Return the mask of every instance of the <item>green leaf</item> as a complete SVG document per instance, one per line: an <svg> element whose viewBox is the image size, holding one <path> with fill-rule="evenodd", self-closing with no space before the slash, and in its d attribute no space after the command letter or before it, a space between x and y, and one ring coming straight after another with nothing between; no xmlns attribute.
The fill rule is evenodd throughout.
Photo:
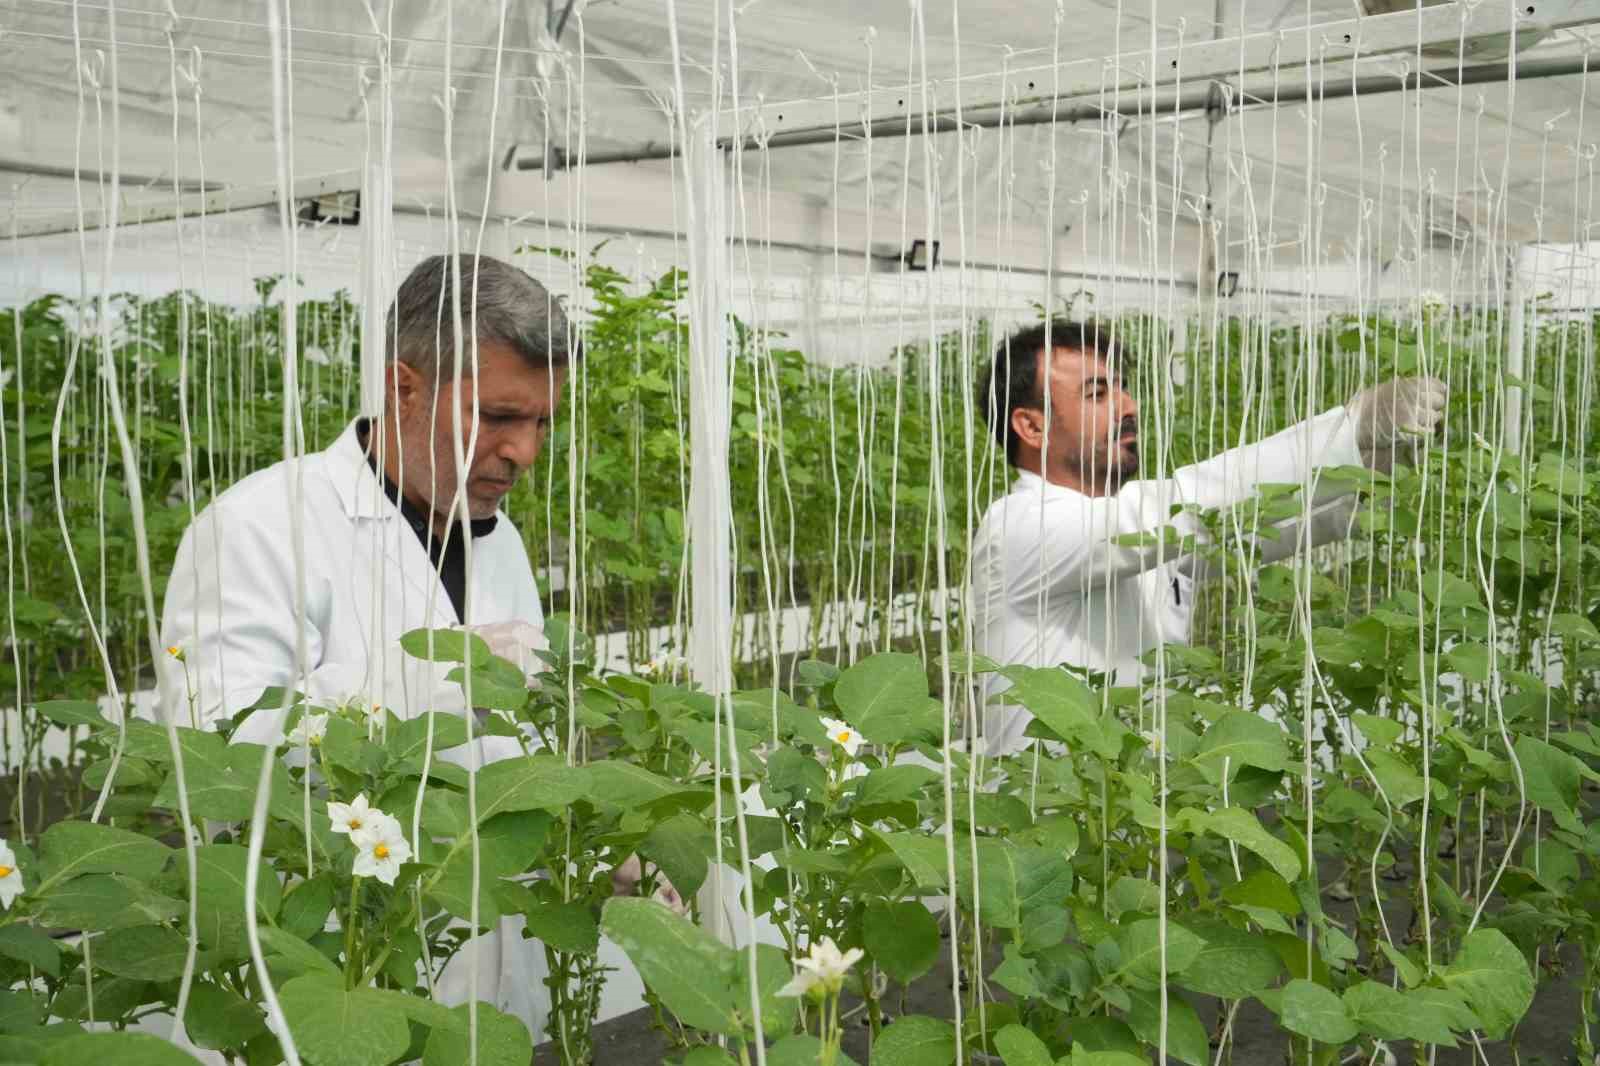
<svg viewBox="0 0 1600 1066"><path fill-rule="evenodd" d="M460 715L437 712L430 712L413 718L390 722L385 742L385 748L392 763L417 761L418 765L427 751L428 735L431 725L433 749L436 758L438 753L467 743L466 724Z"/></svg>
<svg viewBox="0 0 1600 1066"><path fill-rule="evenodd" d="M881 1031L871 1047L870 1066L947 1066L954 1061L956 1049L956 1031L949 1022L928 1016L908 1015L899 1019Z"/></svg>
<svg viewBox="0 0 1600 1066"><path fill-rule="evenodd" d="M1402 734L1404 730L1403 724L1393 719L1376 716L1371 714L1358 712L1351 715L1351 720L1370 743L1376 747L1386 747L1395 742Z"/></svg>
<svg viewBox="0 0 1600 1066"><path fill-rule="evenodd" d="M1195 932L1205 940L1204 946L1179 980L1184 987L1200 993L1228 999L1236 999L1255 995L1276 981L1283 968L1276 953L1257 936L1221 923L1195 926Z"/></svg>
<svg viewBox="0 0 1600 1066"><path fill-rule="evenodd" d="M1016 944L1009 942L1004 945L1002 962L990 973L990 979L1014 995L1026 999L1042 999L1046 994L1045 981L1034 961L1022 955Z"/></svg>
<svg viewBox="0 0 1600 1066"><path fill-rule="evenodd" d="M11 991L0 991L0 1033L34 1030L44 1020L47 1004L44 998L24 989Z"/></svg>
<svg viewBox="0 0 1600 1066"><path fill-rule="evenodd" d="M764 1034L771 1039L792 1031L801 1005L797 997L777 995L794 976L794 969L783 950L773 945L758 944L756 948L757 981ZM752 998L749 981L749 961L745 948L736 950L737 957L734 970L733 1001L740 1016L744 1021L744 1032L747 1039L755 1038L751 1008Z"/></svg>
<svg viewBox="0 0 1600 1066"><path fill-rule="evenodd" d="M916 798L923 790L939 781L939 774L927 767L911 764L898 764L872 769L861 779L856 792L857 804L863 806L899 802Z"/></svg>
<svg viewBox="0 0 1600 1066"><path fill-rule="evenodd" d="M92 957L95 968L115 975L143 981L163 981L179 977L183 972L187 951L187 940L183 935L165 926L143 925L114 930L92 940Z"/></svg>
<svg viewBox="0 0 1600 1066"><path fill-rule="evenodd" d="M1193 760L1197 764L1219 769L1227 759L1231 768L1248 765L1272 771L1284 771L1288 764L1288 753L1281 727L1255 714L1233 708L1207 729Z"/></svg>
<svg viewBox="0 0 1600 1066"><path fill-rule="evenodd" d="M1492 1039L1501 1039L1526 1012L1534 999L1535 981L1526 959L1504 934L1495 929L1479 928L1466 936L1454 960L1441 974L1446 987L1458 993L1481 1021L1485 1034Z"/></svg>
<svg viewBox="0 0 1600 1066"><path fill-rule="evenodd" d="M993 1037L994 1046L999 1053L1005 1066L1055 1066L1055 1060L1044 1043L1032 1032L1022 1025L1010 1024L1000 1029Z"/></svg>
<svg viewBox="0 0 1600 1066"><path fill-rule="evenodd" d="M1349 1018L1342 1000L1331 990L1307 980L1296 978L1284 986L1279 1009L1280 1022L1289 1031L1326 1044L1341 1045L1355 1038L1359 1031L1357 1025Z"/></svg>
<svg viewBox="0 0 1600 1066"><path fill-rule="evenodd" d="M899 982L909 984L929 971L938 958L941 942L937 921L927 906L918 901L889 902L874 900L867 904L862 927L865 949L880 969Z"/></svg>
<svg viewBox="0 0 1600 1066"><path fill-rule="evenodd" d="M1345 990L1343 998L1349 1017L1366 1033L1384 1040L1408 1039L1427 1044L1456 1045L1449 1027L1414 998L1387 985L1371 981L1363 981Z"/></svg>
<svg viewBox="0 0 1600 1066"><path fill-rule="evenodd" d="M300 938L275 927L262 927L259 931L264 954L280 956L282 968L294 973L340 977L342 972L330 959Z"/></svg>
<svg viewBox="0 0 1600 1066"><path fill-rule="evenodd" d="M277 922L278 926L303 939L313 936L324 929L327 918L335 903L335 886L331 874L324 872L309 880L296 883L283 898Z"/></svg>
<svg viewBox="0 0 1600 1066"><path fill-rule="evenodd" d="M1550 620L1550 631L1552 635L1576 641L1600 642L1600 631L1590 619L1580 614L1559 613L1552 616Z"/></svg>
<svg viewBox="0 0 1600 1066"><path fill-rule="evenodd" d="M734 1066L735 1060L725 1049L703 1045L690 1049L676 1066ZM769 1064L773 1061L770 1051L767 1060Z"/></svg>
<svg viewBox="0 0 1600 1066"><path fill-rule="evenodd" d="M1070 1056L1057 1061L1068 1066L1149 1066L1147 1060L1140 1056L1121 1051L1111 1050L1087 1051L1080 1045L1074 1044Z"/></svg>
<svg viewBox="0 0 1600 1066"><path fill-rule="evenodd" d="M196 850L197 868L197 916L201 939L208 947L242 956L247 951L246 924L244 909L248 849L239 845L204 845ZM263 862L256 884L257 909L261 923L265 924L276 915L281 898L281 882L269 863Z"/></svg>
<svg viewBox="0 0 1600 1066"><path fill-rule="evenodd" d="M41 856L48 866L52 880L60 881L90 873L120 874L136 878L151 878L162 872L171 853L169 848L151 837L100 824L80 821L61 821L50 826L41 837Z"/></svg>
<svg viewBox="0 0 1600 1066"><path fill-rule="evenodd" d="M738 1036L739 1026L733 1015L740 1005L733 998L733 981L736 959L734 951L697 926L651 900L615 896L604 905L601 924L602 932L620 947L637 968L644 982L684 1024L716 1033Z"/></svg>
<svg viewBox="0 0 1600 1066"><path fill-rule="evenodd" d="M942 839L911 832L879 833L879 835L910 875L914 885L920 888L941 888L948 887L946 842ZM959 875L961 855L958 847L957 858Z"/></svg>
<svg viewBox="0 0 1600 1066"><path fill-rule="evenodd" d="M1153 986L1160 982L1162 957L1160 935L1161 922L1157 919L1142 919L1118 929L1117 944L1120 951L1120 972L1132 980ZM1179 975L1199 957L1205 941L1178 923L1169 920L1166 924L1166 972L1168 977Z"/></svg>
<svg viewBox="0 0 1600 1066"><path fill-rule="evenodd" d="M528 934L559 951L581 953L592 953L597 950L599 941L599 927L587 903L574 901L565 903L549 902L536 902L523 910Z"/></svg>
<svg viewBox="0 0 1600 1066"><path fill-rule="evenodd" d="M133 1032L85 1032L51 1043L39 1061L40 1066L80 1066L87 1062L113 1063L117 1066L196 1066L197 1060L168 1041L150 1034Z"/></svg>
<svg viewBox="0 0 1600 1066"><path fill-rule="evenodd" d="M436 662L465 663L468 657L469 649L474 667L486 666L493 656L488 644L482 637L456 629L424 629L411 630L400 637L400 644L403 650L416 658Z"/></svg>
<svg viewBox="0 0 1600 1066"><path fill-rule="evenodd" d="M553 820L548 814L537 810L515 810L498 814L484 822L478 830L478 920L481 926L491 925L502 917L497 889L507 883L503 879L522 874L532 865L543 850ZM468 835L457 839L428 890L428 895L456 917L470 920L472 904L473 852Z"/></svg>
<svg viewBox="0 0 1600 1066"><path fill-rule="evenodd" d="M117 875L94 874L75 878L48 891L41 900L34 919L42 926L95 931L169 921L188 911L183 903L155 892L138 881Z"/></svg>
<svg viewBox="0 0 1600 1066"><path fill-rule="evenodd" d="M491 763L478 772L476 788L478 818L481 824L503 812L539 809L557 813L581 799L588 798L590 786L598 784L592 774L586 776L583 770L567 766L563 760L551 755L536 755L511 758ZM595 766L616 766L625 764L605 762Z"/></svg>
<svg viewBox="0 0 1600 1066"><path fill-rule="evenodd" d="M110 727L111 723L106 720L95 703L87 700L52 700L38 703L35 709L42 715L58 725L69 727L78 726L89 726L95 728Z"/></svg>
<svg viewBox="0 0 1600 1066"><path fill-rule="evenodd" d="M1478 585L1449 573L1429 574L1423 581L1423 591L1429 602L1437 607L1449 609L1483 610Z"/></svg>
<svg viewBox="0 0 1600 1066"><path fill-rule="evenodd" d="M1036 722L1062 741L1084 748L1105 759L1115 759L1120 745L1113 742L1101 725L1100 699L1087 685L1077 678L1058 668L1007 667L1000 672L1013 683L1003 694L1008 701L1019 703L1032 714Z"/></svg>
<svg viewBox="0 0 1600 1066"><path fill-rule="evenodd" d="M1021 846L1004 839L984 837L976 840L978 881L977 901L980 919L998 928L1020 929L1023 912L1044 905L1064 906L1072 887L1072 868L1059 854L1045 848ZM958 846L958 894L970 905L973 899L970 883L971 858L966 846Z"/></svg>
<svg viewBox="0 0 1600 1066"><path fill-rule="evenodd" d="M477 1006L476 1060L479 1066L528 1066L533 1057L533 1042L527 1028L519 1019L498 1010L486 1003L480 1002ZM451 1029L437 1027L431 1030L423 1054L423 1066L457 1066L469 1062L472 1050L469 1029L468 1005L464 1004L451 1009L458 1020L458 1027Z"/></svg>
<svg viewBox="0 0 1600 1066"><path fill-rule="evenodd" d="M367 988L346 990L338 979L309 974L286 982L277 993L299 1054L312 1066L388 1066L406 1052L411 1040L406 1014L388 999Z"/></svg>
<svg viewBox="0 0 1600 1066"><path fill-rule="evenodd" d="M686 813L680 813L655 825L639 846L640 854L657 865L683 898L687 899L698 891L707 876L710 858L714 855L715 840L708 826L701 819Z"/></svg>
<svg viewBox="0 0 1600 1066"><path fill-rule="evenodd" d="M1417 1009L1432 1019L1454 1031L1465 1032L1483 1027L1476 1015L1468 1006L1460 994L1449 989L1429 986L1412 989L1407 994L1417 1005Z"/></svg>
<svg viewBox="0 0 1600 1066"><path fill-rule="evenodd" d="M1398 809L1421 799L1425 793L1426 787L1420 775L1399 756L1389 751L1376 750L1367 752L1365 756L1374 776L1392 804Z"/></svg>
<svg viewBox="0 0 1600 1066"><path fill-rule="evenodd" d="M1253 852L1262 858L1288 883L1298 878L1302 869L1301 859L1290 846L1271 834L1263 827L1252 812L1239 807L1226 807L1203 814L1201 821L1207 830Z"/></svg>
<svg viewBox="0 0 1600 1066"><path fill-rule="evenodd" d="M817 1036L808 1033L791 1035L779 1041L766 1051L767 1066L815 1066L821 1059L822 1044ZM835 1060L835 1066L858 1066L842 1049ZM685 1066L696 1066L686 1061Z"/></svg>
<svg viewBox="0 0 1600 1066"><path fill-rule="evenodd" d="M15 924L8 926L0 927L0 956L22 961L53 977L59 976L61 951L57 942L34 926L25 924Z"/></svg>
<svg viewBox="0 0 1600 1066"><path fill-rule="evenodd" d="M636 764L612 760L605 760L587 765L582 772L588 776L588 790L586 795L592 802L611 808L627 810L646 808L658 803L670 802L698 808L710 802L711 794L707 789L666 778Z"/></svg>
<svg viewBox="0 0 1600 1066"><path fill-rule="evenodd" d="M193 984L184 1020L189 1039L198 1047L214 1050L239 1049L248 1041L267 1031L264 1017L257 1007L236 993L201 979Z"/></svg>
<svg viewBox="0 0 1600 1066"><path fill-rule="evenodd" d="M1408 988L1414 988L1422 981L1422 973L1420 967L1403 953L1385 941L1379 941L1379 948L1395 968L1397 974Z"/></svg>
<svg viewBox="0 0 1600 1066"><path fill-rule="evenodd" d="M1518 738L1513 750L1521 767L1528 802L1553 813L1559 824L1576 832L1581 831L1576 814L1582 778L1587 772L1585 765L1575 756L1534 737L1524 736Z"/></svg>
<svg viewBox="0 0 1600 1066"><path fill-rule="evenodd" d="M923 663L917 656L902 653L884 652L869 656L846 669L834 684L834 697L843 718L874 744L891 745L917 739L928 739L938 727L938 716L934 714L930 722L927 679Z"/></svg>
<svg viewBox="0 0 1600 1066"><path fill-rule="evenodd" d="M1210 1066L1209 1045L1206 1029L1191 1004L1179 994L1169 992L1167 1006L1167 1055L1194 1066ZM1138 1037L1152 1047L1159 1047L1160 1029L1160 1005L1158 991L1130 990L1132 1006L1127 1015L1128 1024Z"/></svg>
<svg viewBox="0 0 1600 1066"><path fill-rule="evenodd" d="M269 812L273 816L295 824L302 822L302 790L293 785L285 767L271 750L256 744L236 743L225 747L220 762L185 755L185 787L192 817L229 821L246 821L253 813L259 773L263 757L273 760ZM180 809L175 771L163 783L154 800L155 806L174 811Z"/></svg>

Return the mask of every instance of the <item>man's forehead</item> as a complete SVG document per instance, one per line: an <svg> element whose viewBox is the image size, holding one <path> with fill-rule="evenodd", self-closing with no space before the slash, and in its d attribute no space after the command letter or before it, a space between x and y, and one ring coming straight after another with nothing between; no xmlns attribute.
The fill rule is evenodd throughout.
<svg viewBox="0 0 1600 1066"><path fill-rule="evenodd" d="M1097 378L1107 378L1115 381L1121 379L1121 368L1115 352L1109 356L1090 349L1055 347L1049 367L1051 377L1069 386Z"/></svg>

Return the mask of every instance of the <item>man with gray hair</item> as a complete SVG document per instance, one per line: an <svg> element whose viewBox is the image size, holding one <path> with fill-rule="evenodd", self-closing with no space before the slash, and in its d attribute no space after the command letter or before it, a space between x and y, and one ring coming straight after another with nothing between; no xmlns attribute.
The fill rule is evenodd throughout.
<svg viewBox="0 0 1600 1066"><path fill-rule="evenodd" d="M544 287L517 268L491 258L466 256L427 258L402 283L388 316L383 413L355 421L328 449L255 472L217 497L195 520L180 543L164 606L163 636L172 653L160 671L162 706L181 723L210 725L255 705L269 687L298 689L315 704L387 709L402 717L461 704L458 687L444 680L445 668L404 655L397 641L408 630L473 625L503 654L526 644L544 622L540 598L521 537L498 505L541 452L569 364L581 355L561 307ZM234 738L275 745L283 738L281 711L275 705L252 712L237 728ZM516 745L513 738L485 738L488 745Z"/></svg>
<svg viewBox="0 0 1600 1066"><path fill-rule="evenodd" d="M503 654L525 650L544 622L539 594L521 537L498 505L543 449L568 365L581 355L562 309L544 287L513 266L482 256L435 257L420 263L401 285L388 315L383 414L356 420L327 450L260 470L219 495L193 522L181 541L167 591L162 634L171 652L160 668L160 705L180 724L207 727L234 718L233 740L276 745L284 740L282 700L261 698L268 688L299 690L315 705L411 717L430 710L465 712L461 689L445 677L450 667L404 655L398 639L411 629L471 626ZM473 989L538 1032L548 1007L542 953L523 937L521 917L507 919L451 959L433 987L441 1003L463 1003ZM481 736L474 744L479 764L522 753L517 737ZM440 752L439 759L464 764L465 746Z"/></svg>

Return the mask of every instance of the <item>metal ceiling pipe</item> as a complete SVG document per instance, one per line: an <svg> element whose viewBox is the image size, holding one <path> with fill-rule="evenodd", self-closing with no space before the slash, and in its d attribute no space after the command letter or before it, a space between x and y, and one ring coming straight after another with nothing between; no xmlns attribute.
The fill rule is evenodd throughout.
<svg viewBox="0 0 1600 1066"><path fill-rule="evenodd" d="M110 176L98 170L84 169L6 159L0 159L0 173L5 173L72 180L76 178L85 182L110 184ZM163 186L171 188L171 178L119 173L119 182L125 186ZM222 189L224 184L217 182L201 182L189 179L180 179L177 184L179 192L208 192Z"/></svg>
<svg viewBox="0 0 1600 1066"><path fill-rule="evenodd" d="M995 104L964 108L960 124L951 110L924 115L910 114L878 119L862 125L814 126L776 132L765 137L723 138L718 146L730 152L736 145L746 151L782 148L952 132L962 128L990 128L1098 121L1110 115L1131 118L1203 112L1214 106L1218 87L1230 88L1234 102L1229 113L1248 107L1311 100L1323 101L1404 91L1503 82L1512 71L1506 62L1429 69L1402 75L1375 74L1329 80L1239 88L1220 80L1205 80L1179 90L1117 92L1109 105L1099 98L1069 103L1046 101L1008 110ZM671 159L677 148L666 142L648 142L638 148L588 152L580 159L554 146L544 157L516 158L514 148L506 161L519 171L562 171L580 163L587 166ZM1515 65L1516 81L1586 74L1592 69L1587 53L1578 56L1522 60Z"/></svg>

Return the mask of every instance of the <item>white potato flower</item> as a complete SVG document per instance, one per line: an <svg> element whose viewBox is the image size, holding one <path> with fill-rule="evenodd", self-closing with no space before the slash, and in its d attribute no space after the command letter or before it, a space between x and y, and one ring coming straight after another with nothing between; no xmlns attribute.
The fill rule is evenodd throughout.
<svg viewBox="0 0 1600 1066"><path fill-rule="evenodd" d="M793 977L777 994L788 997L803 997L819 986L826 993L837 993L848 971L864 956L861 948L854 948L842 953L831 938L823 937L812 943L808 954L793 959L796 971Z"/></svg>
<svg viewBox="0 0 1600 1066"><path fill-rule="evenodd" d="M324 714L304 714L286 738L287 742L299 746L303 745L318 746L325 737L329 715Z"/></svg>
<svg viewBox="0 0 1600 1066"><path fill-rule="evenodd" d="M329 801L327 806L328 814L332 823L332 830L336 833L352 834L360 830L376 818L386 817L383 812L370 807L363 793L358 795L351 803L347 804Z"/></svg>
<svg viewBox="0 0 1600 1066"><path fill-rule="evenodd" d="M352 871L355 876L374 877L388 885L393 885L402 864L411 858L411 850L398 819L376 810L361 828L351 833L351 840L359 850Z"/></svg>
<svg viewBox="0 0 1600 1066"><path fill-rule="evenodd" d="M827 731L830 740L844 749L846 754L852 758L856 756L863 741L860 733L846 723L836 719L823 717L822 723Z"/></svg>
<svg viewBox="0 0 1600 1066"><path fill-rule="evenodd" d="M4 839L0 839L0 905L9 908L16 897L24 891L24 885L14 852Z"/></svg>

